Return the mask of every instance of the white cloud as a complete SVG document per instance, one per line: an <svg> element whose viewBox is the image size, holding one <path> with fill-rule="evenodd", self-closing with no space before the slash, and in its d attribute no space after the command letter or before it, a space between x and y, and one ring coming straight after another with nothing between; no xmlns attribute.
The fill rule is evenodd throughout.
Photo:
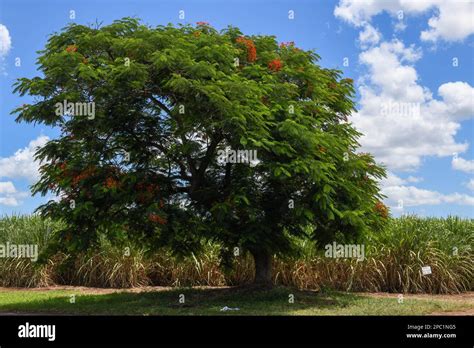
<svg viewBox="0 0 474 348"><path fill-rule="evenodd" d="M407 182L414 183L422 182L423 180L423 178L411 176L409 176L406 180Z"/></svg>
<svg viewBox="0 0 474 348"><path fill-rule="evenodd" d="M434 100L430 102L429 109L439 115L449 115L450 118L454 120L459 121L472 117L474 110L474 88L465 82L458 81L456 82L449 82L441 85L438 89L438 94L442 97L443 101L441 102Z"/></svg>
<svg viewBox="0 0 474 348"><path fill-rule="evenodd" d="M17 206L21 203L21 199L27 197L29 194L26 192L19 192L11 181L7 181L3 182L0 182L0 205L13 206Z"/></svg>
<svg viewBox="0 0 474 348"><path fill-rule="evenodd" d="M405 179L395 175L393 171L412 171L419 168L425 156L449 156L466 151L468 147L468 142L457 142L455 137L461 126L459 122L474 117L474 88L468 83L460 81L447 82L439 86L437 92L438 97L434 97L432 92L420 83L415 65L422 56L421 50L412 45L407 47L402 41L395 39L389 42L381 42L381 35L371 24L371 18L385 11L399 20L393 23L395 31L401 31L407 27L403 19L406 15L418 15L434 9L426 29L420 36L423 40L436 42L438 40L461 41L474 32L472 16L472 4L464 3L458 6L454 6L446 0L427 0L423 1L393 0L380 1L372 0L341 0L333 14L360 29L359 38L363 51L359 56L360 63L367 67L367 74L358 79L360 96L358 111L352 118L353 124L363 135L360 140L362 151L373 153L377 160L388 167L388 177L382 181L382 193L387 196L386 203L396 209L400 202L404 207L443 204L474 205L474 196L457 192L446 194L413 186L424 179L416 176L409 176ZM452 165L454 169L462 170L470 173L474 172L474 162L458 158ZM474 190L474 179L465 185ZM453 16L459 16L459 22L452 20Z"/></svg>
<svg viewBox="0 0 474 348"><path fill-rule="evenodd" d="M13 206L18 206L19 204L19 203L16 198L9 196L11 197L0 197L0 205Z"/></svg>
<svg viewBox="0 0 474 348"><path fill-rule="evenodd" d="M395 209L397 209L400 205L404 207L409 207L425 205L437 205L445 203L452 204L474 206L474 197L466 194L455 193L449 194L444 194L434 191L418 188L414 186L406 185L409 181L409 179L405 180L390 172L389 171L387 178L381 181L382 188L381 192L387 196L386 204Z"/></svg>
<svg viewBox="0 0 474 348"><path fill-rule="evenodd" d="M474 33L474 14L473 9L474 2L470 1L439 1L438 8L439 13L428 20L429 29L421 32L421 39L425 41L431 41L435 42L439 39L443 39L447 41L461 41L468 36Z"/></svg>
<svg viewBox="0 0 474 348"><path fill-rule="evenodd" d="M368 68L368 72L359 82L360 102L359 111L353 115L352 120L355 126L363 135L360 140L363 151L373 153L378 161L384 163L391 170L414 170L419 167L424 156L448 156L466 151L468 144L456 142L455 136L460 127L459 121L473 116L474 101L472 97L473 89L467 82L451 82L441 85L438 90L441 99L434 99L429 89L419 84L417 72L413 64L421 58L421 52L413 46L406 47L401 40L391 40L362 52L359 56L360 62Z"/></svg>
<svg viewBox="0 0 474 348"><path fill-rule="evenodd" d="M460 157L455 156L452 161L452 168L456 170L462 171L468 173L474 174L474 160L467 160Z"/></svg>
<svg viewBox="0 0 474 348"><path fill-rule="evenodd" d="M375 28L371 25L369 24L365 24L364 29L364 30L359 33L359 40L362 48L365 49L376 44L380 41L381 37L381 33Z"/></svg>
<svg viewBox="0 0 474 348"><path fill-rule="evenodd" d="M371 18L385 11L394 17L402 10L404 15L419 15L432 10L436 11L430 18L427 23L427 29L421 32L420 37L422 40L435 42L440 39L447 41L460 41L474 33L473 8L473 2L468 0L425 0L421 1L405 0L385 0L381 1L373 0L341 0L334 10L334 15L356 26L362 26L364 22L370 22ZM404 28L399 25L397 29Z"/></svg>
<svg viewBox="0 0 474 348"><path fill-rule="evenodd" d="M419 14L433 7L438 3L443 1L437 0L426 0L422 1L404 0L368 0L364 1L358 0L341 0L334 10L334 15L356 26L361 26L364 21L370 21L371 18L385 11L394 16L398 14L398 11L403 11L404 13Z"/></svg>
<svg viewBox="0 0 474 348"><path fill-rule="evenodd" d="M5 65L4 63L6 55L8 54L11 48L11 38L8 30L6 26L2 24L0 24L0 72L4 75L6 75L5 69Z"/></svg>
<svg viewBox="0 0 474 348"><path fill-rule="evenodd" d="M4 57L7 55L11 48L11 38L8 30L6 26L2 24L0 24L0 57Z"/></svg>
<svg viewBox="0 0 474 348"><path fill-rule="evenodd" d="M46 136L39 136L38 138L31 141L30 142L27 147L17 150L12 156L8 157L0 158L0 177L5 177L14 179L25 178L31 183L35 182L39 176L38 167L39 169L39 163L33 159L37 148L43 146L50 138Z"/></svg>
<svg viewBox="0 0 474 348"><path fill-rule="evenodd" d="M10 194L15 193L17 192L15 188L15 187L11 181L6 181L8 182L0 182L0 194Z"/></svg>
<svg viewBox="0 0 474 348"><path fill-rule="evenodd" d="M405 23L402 21L398 21L394 26L395 31L399 32L404 31L407 27L406 23Z"/></svg>
<svg viewBox="0 0 474 348"><path fill-rule="evenodd" d="M467 188L473 191L474 191L474 179L470 179L468 183L466 184Z"/></svg>
<svg viewBox="0 0 474 348"><path fill-rule="evenodd" d="M356 26L361 26L365 22L369 20L374 16L384 11L392 12L396 11L397 5L396 1L379 1L369 0L365 1L349 0L341 0L334 10L334 15Z"/></svg>

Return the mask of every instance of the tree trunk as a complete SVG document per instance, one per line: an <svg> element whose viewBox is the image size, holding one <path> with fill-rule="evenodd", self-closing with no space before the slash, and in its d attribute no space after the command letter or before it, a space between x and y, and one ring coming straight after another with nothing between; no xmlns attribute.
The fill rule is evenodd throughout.
<svg viewBox="0 0 474 348"><path fill-rule="evenodd" d="M254 259L255 265L255 272L254 285L265 286L272 286L272 255L265 251L259 250L261 251L256 251L252 253Z"/></svg>

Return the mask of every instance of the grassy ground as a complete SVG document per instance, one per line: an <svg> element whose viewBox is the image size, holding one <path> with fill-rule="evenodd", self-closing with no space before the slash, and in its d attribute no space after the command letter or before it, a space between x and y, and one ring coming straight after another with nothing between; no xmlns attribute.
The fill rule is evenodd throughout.
<svg viewBox="0 0 474 348"><path fill-rule="evenodd" d="M440 314L450 312L472 314L474 310L474 297L471 293L460 296L424 296L405 295L403 303L399 303L397 294L373 296L375 295L338 292L299 291L291 288L279 287L271 290L257 291L244 288L150 288L138 291L120 291L108 289L76 288L40 290L42 289L16 290L4 288L0 290L0 314L38 313L45 314L86 314L109 315L422 315L434 313ZM237 311L220 311L224 306L241 308ZM294 303L289 303L290 294L294 294ZM179 303L180 295L184 295L185 303ZM70 303L71 295L75 295L75 303Z"/></svg>

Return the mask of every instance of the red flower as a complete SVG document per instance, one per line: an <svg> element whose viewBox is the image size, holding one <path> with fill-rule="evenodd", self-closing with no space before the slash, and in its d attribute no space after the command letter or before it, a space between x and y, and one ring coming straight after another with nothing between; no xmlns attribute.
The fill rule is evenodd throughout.
<svg viewBox="0 0 474 348"><path fill-rule="evenodd" d="M256 59L257 58L256 53L256 48L253 44L250 46L248 46L248 53L247 60L250 62L254 62Z"/></svg>
<svg viewBox="0 0 474 348"><path fill-rule="evenodd" d="M66 49L66 50L68 53L75 52L77 51L77 47L74 45L69 45Z"/></svg>
<svg viewBox="0 0 474 348"><path fill-rule="evenodd" d="M106 180L106 184L107 188L112 189L113 189L117 188L118 184L117 180L113 179L115 178L108 177Z"/></svg>
<svg viewBox="0 0 474 348"><path fill-rule="evenodd" d="M280 59L275 59L271 61L268 64L269 69L273 71L278 71L282 69L283 64Z"/></svg>
<svg viewBox="0 0 474 348"><path fill-rule="evenodd" d="M154 222L154 223L158 223L162 225L166 224L167 223L166 219L163 218L156 214L151 214L148 216L148 220Z"/></svg>
<svg viewBox="0 0 474 348"><path fill-rule="evenodd" d="M199 26L207 26L210 24L207 22L203 21L199 21L195 23Z"/></svg>
<svg viewBox="0 0 474 348"><path fill-rule="evenodd" d="M247 58L248 62L253 62L255 61L257 57L257 53L255 45L253 41L244 37L238 37L236 40L237 43L240 43L245 45L247 49Z"/></svg>
<svg viewBox="0 0 474 348"><path fill-rule="evenodd" d="M387 218L389 213L388 210L387 206L380 201L378 201L375 206L375 210L378 214L379 215L383 218Z"/></svg>
<svg viewBox="0 0 474 348"><path fill-rule="evenodd" d="M94 174L95 170L96 169L92 166L87 168L74 177L72 182L73 186L77 186L81 181L88 178Z"/></svg>

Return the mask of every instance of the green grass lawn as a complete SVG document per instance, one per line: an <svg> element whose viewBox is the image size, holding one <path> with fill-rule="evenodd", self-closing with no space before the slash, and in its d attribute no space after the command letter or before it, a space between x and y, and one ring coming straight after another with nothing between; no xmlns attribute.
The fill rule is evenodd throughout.
<svg viewBox="0 0 474 348"><path fill-rule="evenodd" d="M204 289L188 288L134 293L130 292L122 292L103 294L89 294L83 291L65 290L22 290L0 291L0 313L30 313L120 315L421 315L435 312L462 311L474 308L472 301L455 301L435 299L413 299L407 298L400 304L396 298L378 298L342 292L327 292L319 293L279 287L271 290L259 291L243 288L224 288ZM240 308L240 311L219 311L223 306ZM180 294L184 294L185 303L179 303ZM289 294L294 294L294 303L289 303ZM70 303L70 297L75 293L75 303Z"/></svg>

